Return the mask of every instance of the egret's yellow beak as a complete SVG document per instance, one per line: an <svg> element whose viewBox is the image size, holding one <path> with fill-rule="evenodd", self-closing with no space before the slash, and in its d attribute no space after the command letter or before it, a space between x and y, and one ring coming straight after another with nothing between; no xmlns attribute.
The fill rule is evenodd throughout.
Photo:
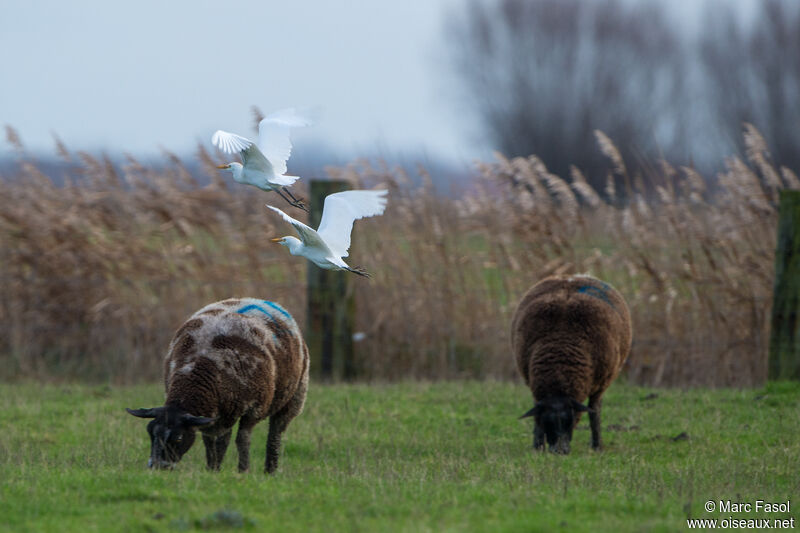
<svg viewBox="0 0 800 533"><path fill-rule="evenodd" d="M220 169L228 169L230 168L230 164L226 164L224 165L219 165L215 168Z"/></svg>
<svg viewBox="0 0 800 533"><path fill-rule="evenodd" d="M283 239L284 238L273 238L269 240L274 243L281 243Z"/></svg>

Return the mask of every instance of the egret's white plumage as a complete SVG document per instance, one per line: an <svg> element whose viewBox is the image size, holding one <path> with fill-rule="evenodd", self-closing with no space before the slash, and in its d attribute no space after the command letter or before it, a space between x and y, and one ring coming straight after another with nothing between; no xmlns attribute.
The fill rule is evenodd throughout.
<svg viewBox="0 0 800 533"><path fill-rule="evenodd" d="M221 130L216 131L212 137L212 143L226 153L239 153L242 159L242 163L233 162L217 168L231 171L235 181L255 186L263 190L274 190L292 205L305 209L286 187L293 184L299 177L286 175L288 159L291 153L290 128L310 125L312 121L296 112L293 107L272 113L259 122L259 131L257 143L239 135ZM292 199L286 198L281 191L282 188Z"/></svg>
<svg viewBox="0 0 800 533"><path fill-rule="evenodd" d="M291 236L273 239L272 241L286 246L291 254L303 256L323 269L336 270L346 270L362 275L369 276L363 269L350 267L342 259L347 256L351 241L351 234L354 221L359 219L383 214L387 201L386 196L388 190L353 190L328 195L325 200L319 228L315 230L272 206L267 206L277 213L297 230L300 239Z"/></svg>

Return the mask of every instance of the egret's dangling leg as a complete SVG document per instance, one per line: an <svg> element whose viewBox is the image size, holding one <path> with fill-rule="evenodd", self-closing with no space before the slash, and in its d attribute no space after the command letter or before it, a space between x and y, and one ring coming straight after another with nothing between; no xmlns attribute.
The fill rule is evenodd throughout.
<svg viewBox="0 0 800 533"><path fill-rule="evenodd" d="M298 208L307 212L309 212L308 208L301 202L297 200L292 196L293 199L290 199L281 192L281 190L276 188L277 189L272 189L277 193L292 206Z"/></svg>
<svg viewBox="0 0 800 533"><path fill-rule="evenodd" d="M302 203L295 197L291 191L291 190L286 187L282 187L282 190L289 195L289 196L293 201Z"/></svg>
<svg viewBox="0 0 800 533"><path fill-rule="evenodd" d="M288 194L290 198L294 201L296 205L295 206L308 212L308 210L302 200L298 200L293 194L290 189L286 188L288 187L283 187L283 191Z"/></svg>
<svg viewBox="0 0 800 533"><path fill-rule="evenodd" d="M371 278L371 276L363 267L357 266L355 267L347 267L346 270L355 274L369 278Z"/></svg>

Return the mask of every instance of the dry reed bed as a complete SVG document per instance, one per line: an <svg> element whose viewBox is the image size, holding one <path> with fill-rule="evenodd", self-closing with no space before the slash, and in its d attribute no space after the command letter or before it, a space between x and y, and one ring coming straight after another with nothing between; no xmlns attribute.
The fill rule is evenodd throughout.
<svg viewBox="0 0 800 533"><path fill-rule="evenodd" d="M508 342L508 322L518 299L537 279L554 272L588 272L613 282L630 301L636 337L626 373L634 382L659 385L753 385L764 381L778 190L800 186L792 171L773 168L759 133L748 127L746 159L732 158L711 186L691 168L674 169L666 162L648 175L630 174L611 141L598 132L598 144L614 165L604 192L593 189L576 168L568 179L551 174L535 156L482 164L466 190L455 196L436 195L424 168L412 179L401 170L358 163L328 173L357 187L389 186L390 202L386 215L357 223L351 259L374 273L372 281L356 279L357 329L367 335L356 345L362 375L367 379L483 377L515 378ZM264 202L282 205L277 196L222 181L209 154L200 149L198 156L213 180L201 187L176 157L169 154L167 169L155 171L130 158L120 167L85 153L72 154L59 144L58 152L69 168L59 187L28 158L12 130L8 138L20 154L19 171L0 180L0 377L113 379L122 382L159 379L163 352L173 331L189 313L207 302L231 296L252 295L280 301L304 322L306 264L268 241L291 232L262 206Z"/></svg>

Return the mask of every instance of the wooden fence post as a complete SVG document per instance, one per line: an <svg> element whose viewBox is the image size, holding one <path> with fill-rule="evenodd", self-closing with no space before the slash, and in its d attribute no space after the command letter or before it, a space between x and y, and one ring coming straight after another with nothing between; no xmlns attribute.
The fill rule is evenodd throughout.
<svg viewBox="0 0 800 533"><path fill-rule="evenodd" d="M312 374L315 378L325 380L349 380L355 376L354 360L353 333L355 310L355 300L350 283L352 275L347 272L324 270L309 262L307 273L307 328L306 339L312 360L317 362L311 365ZM349 189L349 185L345 181L310 180L310 204L309 225L314 228L318 227L323 212L324 200L327 195Z"/></svg>
<svg viewBox="0 0 800 533"><path fill-rule="evenodd" d="M800 190L781 191L780 198L777 243L775 261L775 275L771 321L768 372L769 379L800 379L800 322L797 317L800 312Z"/></svg>

